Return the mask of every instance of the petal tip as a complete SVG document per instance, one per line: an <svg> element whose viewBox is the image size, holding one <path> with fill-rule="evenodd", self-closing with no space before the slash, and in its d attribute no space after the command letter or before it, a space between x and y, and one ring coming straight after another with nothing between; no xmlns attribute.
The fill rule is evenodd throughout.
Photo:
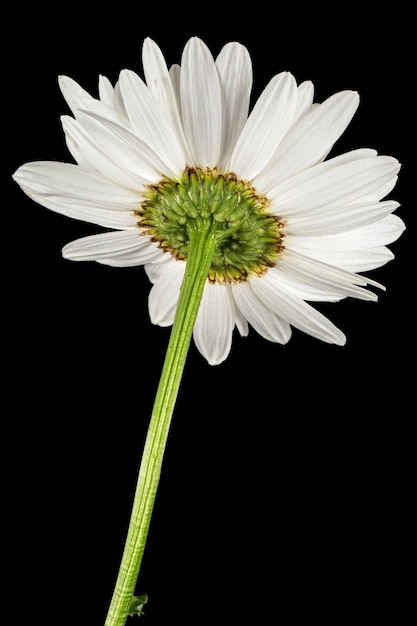
<svg viewBox="0 0 417 626"><path fill-rule="evenodd" d="M73 79L66 75L62 74L59 74L57 78L58 85L60 89L64 96L66 96L65 95L64 91L68 88L70 88L74 86L78 86L76 82Z"/></svg>
<svg viewBox="0 0 417 626"><path fill-rule="evenodd" d="M23 166L21 166L12 174L12 178L15 182L19 183L19 182L23 177L21 171Z"/></svg>
<svg viewBox="0 0 417 626"><path fill-rule="evenodd" d="M158 49L159 51L159 47L157 43L150 37L146 37L143 42L142 49L143 53L149 52L149 51L153 49Z"/></svg>
<svg viewBox="0 0 417 626"><path fill-rule="evenodd" d="M338 328L331 323L332 327L327 336L320 337L323 341L329 344L335 345L340 347L344 347L347 342L347 338L345 334Z"/></svg>
<svg viewBox="0 0 417 626"><path fill-rule="evenodd" d="M335 344L341 347L345 346L347 341L347 339L344 333L340 333L340 336L338 336L335 342Z"/></svg>

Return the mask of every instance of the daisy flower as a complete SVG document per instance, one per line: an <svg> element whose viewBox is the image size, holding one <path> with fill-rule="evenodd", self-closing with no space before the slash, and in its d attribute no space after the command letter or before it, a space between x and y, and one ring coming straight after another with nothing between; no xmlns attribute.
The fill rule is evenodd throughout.
<svg viewBox="0 0 417 626"><path fill-rule="evenodd" d="M292 326L325 342L344 345L346 336L309 303L323 301L334 302L346 297L376 301L377 295L365 287L382 287L360 273L379 267L394 257L386 246L397 239L405 228L401 219L393 214L399 203L384 199L394 187L400 166L396 159L364 147L326 160L328 154L351 120L360 100L355 91L338 92L320 104L313 103L313 85L309 80L298 85L292 73L282 72L271 79L249 113L253 71L247 48L235 42L225 45L215 60L202 40L192 37L184 48L180 65L168 67L157 44L148 38L143 45L144 81L133 71L123 70L115 87L102 75L99 80L99 100L91 96L71 78L61 76L58 83L74 117L63 115L62 122L68 148L76 163L32 162L19 168L14 177L23 190L38 203L66 216L96 224L110 231L72 241L62 249L65 259L92 261L119 267L143 265L153 285L148 299L151 321L162 326L172 326L187 261L192 230L208 223L217 241L193 332L195 344L211 365L224 361L230 350L235 326L244 337L252 326L265 339L283 344L289 341Z"/></svg>

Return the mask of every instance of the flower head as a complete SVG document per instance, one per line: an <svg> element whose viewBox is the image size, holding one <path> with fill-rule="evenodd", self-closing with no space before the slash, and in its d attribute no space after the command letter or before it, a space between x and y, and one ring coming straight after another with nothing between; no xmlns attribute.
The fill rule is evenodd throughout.
<svg viewBox="0 0 417 626"><path fill-rule="evenodd" d="M356 91L340 91L320 104L313 104L313 86L309 80L298 85L291 73L283 72L272 78L249 113L252 78L251 60L245 47L235 42L225 45L215 61L203 41L192 37L185 46L180 64L168 68L158 45L146 38L143 48L144 81L131 70L123 70L115 87L102 75L99 81L99 99L95 99L69 77L60 77L60 88L73 114L62 118L67 145L76 163L33 162L20 167L14 177L23 190L37 202L64 215L99 225L113 230L73 241L62 249L65 259L90 260L119 267L143 265L153 285L149 297L150 318L156 325L172 325L186 264L190 230L210 220L218 241L193 333L196 346L212 365L225 360L230 350L235 325L243 337L251 326L267 340L284 344L291 338L291 325L325 342L344 345L346 336L308 302L336 301L349 296L366 300L378 299L366 286L382 286L358 273L381 266L393 257L386 245L398 239L405 226L393 213L399 203L384 199L395 185L399 168L398 160L369 149L359 149L325 160L330 150L350 122L360 102Z"/></svg>

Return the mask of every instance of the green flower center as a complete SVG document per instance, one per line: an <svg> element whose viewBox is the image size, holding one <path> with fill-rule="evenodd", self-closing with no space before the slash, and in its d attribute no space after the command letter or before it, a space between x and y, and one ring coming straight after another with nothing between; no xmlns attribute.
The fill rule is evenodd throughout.
<svg viewBox="0 0 417 626"><path fill-rule="evenodd" d="M187 168L179 179L163 178L158 184L148 186L144 194L145 198L136 214L138 218L138 226L142 229L165 251L171 253L176 259L187 260L190 228L198 228L209 221L213 232L218 242L208 277L211 282L237 282L245 280L252 274L261 274L276 263L283 249L283 222L278 218L266 213L269 203L265 196L258 195L253 187L247 181L239 180L234 173L222 173L215 169Z"/></svg>

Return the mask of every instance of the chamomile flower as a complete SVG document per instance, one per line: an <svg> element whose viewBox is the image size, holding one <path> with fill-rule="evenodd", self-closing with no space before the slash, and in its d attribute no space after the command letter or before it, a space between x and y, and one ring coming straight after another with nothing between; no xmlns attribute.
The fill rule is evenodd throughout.
<svg viewBox="0 0 417 626"><path fill-rule="evenodd" d="M192 37L184 48L180 65L168 68L161 51L154 41L146 38L143 48L144 81L131 70L123 70L115 87L102 75L99 80L99 100L91 96L71 78L59 77L60 87L73 115L61 118L68 148L76 163L32 162L19 168L14 177L23 190L38 203L61 214L108 228L109 232L81 238L63 247L65 259L92 261L119 267L143 265L153 285L148 299L151 321L162 326L172 325L187 261L190 230L209 223L218 240L194 328L194 343L211 365L222 362L230 351L234 327L244 337L252 326L265 339L285 345L294 327L325 342L344 345L346 336L309 303L323 301L334 302L346 297L376 301L377 295L365 287L382 287L360 273L382 266L394 256L386 246L396 240L405 228L401 219L393 214L399 203L384 199L394 187L399 169L397 159L364 147L326 160L331 148L345 130L358 107L359 97L355 91L338 92L320 104L313 103L313 85L309 80L298 85L292 73L282 72L271 79L250 111L252 67L247 48L235 42L225 45L215 60L203 41Z"/></svg>

